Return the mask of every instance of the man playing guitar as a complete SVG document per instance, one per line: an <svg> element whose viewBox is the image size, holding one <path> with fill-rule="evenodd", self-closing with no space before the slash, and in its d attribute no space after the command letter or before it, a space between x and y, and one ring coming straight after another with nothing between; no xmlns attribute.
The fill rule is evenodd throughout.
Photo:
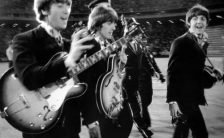
<svg viewBox="0 0 224 138"><path fill-rule="evenodd" d="M58 80L62 77L68 76L67 71L74 67L76 63L79 59L84 50L92 48L92 45L84 45L83 42L88 41L93 39L92 35L84 38L80 39L81 34L87 30L80 30L77 34L73 34L73 38L71 42L65 39L61 36L60 32L66 28L68 20L71 10L72 0L34 0L34 9L36 16L37 21L41 24L39 26L27 32L16 35L13 40L13 64L16 75L22 83L24 85L30 90L34 90L42 87L45 85ZM70 100L64 107L63 112L60 118L55 126L50 130L40 134L29 134L23 133L23 138L79 138L80 126L80 113L77 102ZM57 52L64 52L63 56L58 58L53 58ZM49 107L43 107L49 111ZM31 127L36 124L30 124ZM43 115L39 114L39 118ZM30 114L28 111L26 114ZM41 128L44 129L44 126Z"/></svg>

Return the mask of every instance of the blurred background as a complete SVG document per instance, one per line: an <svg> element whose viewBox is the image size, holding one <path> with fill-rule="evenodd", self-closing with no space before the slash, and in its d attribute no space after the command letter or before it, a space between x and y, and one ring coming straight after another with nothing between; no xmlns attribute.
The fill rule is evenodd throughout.
<svg viewBox="0 0 224 138"><path fill-rule="evenodd" d="M147 38L144 42L149 46L156 57L168 57L170 45L174 38L182 34L186 31L185 23L185 14L187 10L195 4L199 3L207 7L210 11L211 15L211 19L210 24L207 30L209 37L210 46L208 50L208 56L216 56L220 57L224 56L224 0L111 0L112 6L119 14L119 15L123 14L127 18L134 17L143 27L145 31L151 37ZM33 9L33 0L0 0L0 61L7 61L5 51L9 44L15 34L28 30L37 26ZM88 16L90 12L88 5L92 0L73 0L72 14L71 13L67 28L63 33L63 36L70 38L71 34L77 29L81 26L85 26L87 21Z"/></svg>

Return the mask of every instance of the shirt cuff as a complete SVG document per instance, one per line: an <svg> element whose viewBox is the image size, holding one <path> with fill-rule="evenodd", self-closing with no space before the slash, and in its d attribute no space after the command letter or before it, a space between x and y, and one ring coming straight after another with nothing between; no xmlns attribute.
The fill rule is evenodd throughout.
<svg viewBox="0 0 224 138"><path fill-rule="evenodd" d="M169 104L177 104L177 102L176 101L173 101L169 102Z"/></svg>
<svg viewBox="0 0 224 138"><path fill-rule="evenodd" d="M100 124L99 123L98 121L94 121L93 123L87 125L88 128L91 129Z"/></svg>

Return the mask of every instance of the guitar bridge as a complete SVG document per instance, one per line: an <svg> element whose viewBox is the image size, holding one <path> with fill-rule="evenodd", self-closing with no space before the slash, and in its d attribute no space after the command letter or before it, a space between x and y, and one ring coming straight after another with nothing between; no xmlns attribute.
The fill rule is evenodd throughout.
<svg viewBox="0 0 224 138"><path fill-rule="evenodd" d="M10 116L19 112L26 108L30 108L31 105L29 104L26 98L22 93L18 98L18 99L8 105L9 106L4 107L4 109L1 113L0 111L0 116L3 118L5 118L9 116L10 114ZM16 110L11 110L15 108L12 107L16 106L14 107L18 106L19 103L21 103L25 106ZM8 112L7 114L7 110L9 110Z"/></svg>

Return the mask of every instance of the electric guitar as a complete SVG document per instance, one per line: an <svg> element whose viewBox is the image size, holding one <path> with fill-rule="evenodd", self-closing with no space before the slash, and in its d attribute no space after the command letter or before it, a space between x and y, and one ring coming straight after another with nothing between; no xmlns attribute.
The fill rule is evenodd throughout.
<svg viewBox="0 0 224 138"><path fill-rule="evenodd" d="M96 98L97 104L99 111L107 117L111 118L112 119L116 119L123 108L123 104L124 98L123 100L123 95L122 91L123 91L122 83L123 79L125 76L125 71L122 71L122 68L118 65L121 65L121 62L119 62L119 58L118 55L114 55L108 58L107 67L108 67L106 73L101 75L97 82L96 93Z"/></svg>
<svg viewBox="0 0 224 138"><path fill-rule="evenodd" d="M60 117L63 105L64 102L72 98L76 98L84 94L87 87L87 85L83 83L77 83L72 80L74 79L65 80L61 80L47 85L38 89L34 90L28 90L19 80L14 73L14 68L10 68L1 78L0 83L0 106L1 112L0 110L1 117L6 119L12 126L21 131L25 133L42 133L48 130L54 126Z"/></svg>

